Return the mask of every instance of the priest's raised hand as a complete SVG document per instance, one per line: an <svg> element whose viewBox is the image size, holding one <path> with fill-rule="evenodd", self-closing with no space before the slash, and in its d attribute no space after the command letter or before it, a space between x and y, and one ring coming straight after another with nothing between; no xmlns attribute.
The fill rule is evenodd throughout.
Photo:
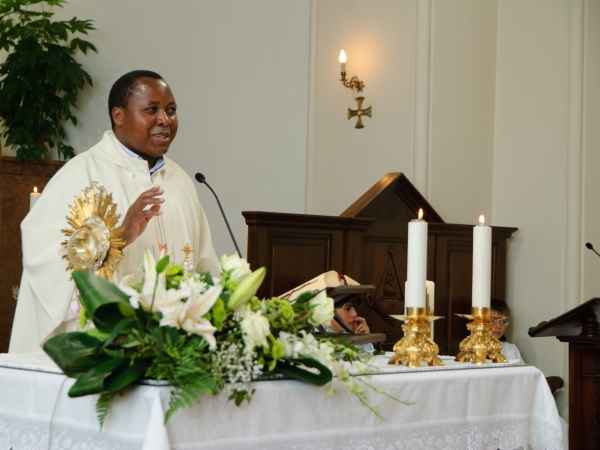
<svg viewBox="0 0 600 450"><path fill-rule="evenodd" d="M120 236L125 242L125 246L132 244L144 231L149 221L154 217L162 214L161 205L165 200L159 197L164 191L160 186L156 186L142 193L128 209L122 224L124 230ZM146 207L150 205L150 209Z"/></svg>

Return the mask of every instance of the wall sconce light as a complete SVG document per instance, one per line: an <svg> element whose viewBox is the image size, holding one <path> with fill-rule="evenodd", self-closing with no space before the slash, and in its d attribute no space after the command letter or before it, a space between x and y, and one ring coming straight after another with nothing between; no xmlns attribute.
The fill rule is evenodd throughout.
<svg viewBox="0 0 600 450"><path fill-rule="evenodd" d="M339 56L339 60L341 64L341 80L344 86L351 89L355 89L360 93L366 85L355 76L354 76L347 82L346 77L345 64L347 59L345 51L342 49ZM353 117L357 117L355 128L359 129L364 127L362 120L362 116L372 117L372 107L362 109L362 104L364 100L364 97L358 97L354 100L357 102L357 109L355 110L348 108L348 120Z"/></svg>
<svg viewBox="0 0 600 450"><path fill-rule="evenodd" d="M363 82L359 80L355 75L348 81L346 81L346 77L345 64L347 59L345 51L342 49L340 53L339 59L341 64L341 80L344 86L351 89L357 88L357 92L362 92L363 88L365 87Z"/></svg>

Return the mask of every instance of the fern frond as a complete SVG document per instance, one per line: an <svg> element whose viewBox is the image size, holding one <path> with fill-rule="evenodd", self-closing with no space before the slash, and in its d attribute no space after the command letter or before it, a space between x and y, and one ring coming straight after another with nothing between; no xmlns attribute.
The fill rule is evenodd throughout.
<svg viewBox="0 0 600 450"><path fill-rule="evenodd" d="M111 403L117 392L112 392L108 393L104 393L100 395L97 401L95 408L100 425L100 430L102 430L103 425L109 409Z"/></svg>

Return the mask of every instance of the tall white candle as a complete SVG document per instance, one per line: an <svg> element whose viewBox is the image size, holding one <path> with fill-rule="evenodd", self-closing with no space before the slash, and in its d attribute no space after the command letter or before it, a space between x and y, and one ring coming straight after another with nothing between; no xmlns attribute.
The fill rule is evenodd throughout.
<svg viewBox="0 0 600 450"><path fill-rule="evenodd" d="M426 281L427 259L427 245L428 225L426 221L422 220L422 209L419 212L419 219L413 220L408 224L408 239L407 262L407 282L405 304L406 307L413 307L424 308L426 299Z"/></svg>
<svg viewBox="0 0 600 450"><path fill-rule="evenodd" d="M30 193L30 210L31 210L41 195L42 194L37 192L37 187L34 187L34 192Z"/></svg>
<svg viewBox="0 0 600 450"><path fill-rule="evenodd" d="M472 307L490 308L491 286L491 266L492 236L492 228L484 225L484 218L482 214L480 217L480 225L474 227L473 236L473 261L472 284Z"/></svg>

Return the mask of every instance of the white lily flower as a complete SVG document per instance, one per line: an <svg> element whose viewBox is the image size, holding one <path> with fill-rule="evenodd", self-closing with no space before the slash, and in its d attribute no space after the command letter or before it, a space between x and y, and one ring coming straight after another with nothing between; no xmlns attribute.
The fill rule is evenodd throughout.
<svg viewBox="0 0 600 450"><path fill-rule="evenodd" d="M227 306L228 309L233 310L249 301L256 293L264 280L266 273L266 267L261 267L248 276L241 282L230 296Z"/></svg>
<svg viewBox="0 0 600 450"><path fill-rule="evenodd" d="M240 327L242 331L242 335L245 345L245 352L248 353L253 351L256 346L268 346L267 338L271 332L269 322L267 318L263 316L261 311L254 312L246 305L246 312L240 323Z"/></svg>
<svg viewBox="0 0 600 450"><path fill-rule="evenodd" d="M221 294L222 287L218 285L210 288L203 294L199 295L192 291L190 296L179 314L178 320L180 327L189 333L201 335L209 344L210 349L213 350L216 346L216 340L213 335L216 329L207 319L203 317L212 307Z"/></svg>
<svg viewBox="0 0 600 450"><path fill-rule="evenodd" d="M187 274L186 278L182 279L180 283L180 289L184 289L188 288L198 294L205 292L209 285L198 278L200 277Z"/></svg>
<svg viewBox="0 0 600 450"><path fill-rule="evenodd" d="M162 317L160 321L160 326L170 326L176 328L180 328L179 319L179 315L184 308L184 304L182 300L189 298L193 292L189 289L178 290L174 289L169 289L164 297L155 300L155 310L161 311Z"/></svg>
<svg viewBox="0 0 600 450"><path fill-rule="evenodd" d="M147 248L145 249L144 264L144 282L142 288L142 294L144 294L152 296L156 287L157 295L160 290L164 291L166 283L166 272L164 271L158 276L158 285L157 282L156 262L153 256Z"/></svg>
<svg viewBox="0 0 600 450"><path fill-rule="evenodd" d="M278 340L284 344L285 357L297 358L301 355L304 348L304 343L295 335L282 331L279 333Z"/></svg>
<svg viewBox="0 0 600 450"><path fill-rule="evenodd" d="M325 290L323 290L309 301L309 305L312 309L312 313L308 321L315 326L322 325L328 326L334 318L334 304L332 299L328 297Z"/></svg>
<svg viewBox="0 0 600 450"><path fill-rule="evenodd" d="M129 286L120 284L119 286L118 284L119 289L127 295L129 296L129 302L131 306L135 309L139 308L140 301L139 300L139 293L134 289Z"/></svg>
<svg viewBox="0 0 600 450"><path fill-rule="evenodd" d="M221 268L221 272L226 272L231 271L229 278L234 281L239 283L249 275L252 273L249 263L244 259L239 256L237 252L230 256L222 255L220 262Z"/></svg>
<svg viewBox="0 0 600 450"><path fill-rule="evenodd" d="M121 279L120 283L116 286L124 293L129 296L129 303L134 309L138 309L141 302L144 306L145 305L144 301L140 299L140 294L137 290L132 287L136 282L136 278L134 274L130 274Z"/></svg>

